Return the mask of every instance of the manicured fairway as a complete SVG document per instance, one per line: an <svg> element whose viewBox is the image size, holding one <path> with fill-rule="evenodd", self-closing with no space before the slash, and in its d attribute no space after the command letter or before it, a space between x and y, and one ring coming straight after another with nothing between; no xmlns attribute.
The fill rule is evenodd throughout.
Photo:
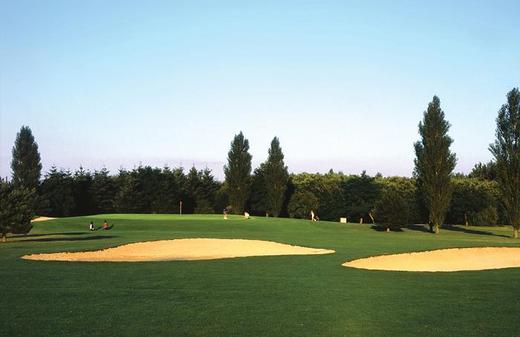
<svg viewBox="0 0 520 337"><path fill-rule="evenodd" d="M455 247L497 246L520 246L520 242L509 238L510 228L471 228L455 227L436 236L417 229L388 233L375 231L368 225L258 218L247 220L237 217L225 222L221 216L129 215L101 215L38 222L27 237L9 237L8 243L0 245L0 318L0 336L327 336L517 336L520 330L520 268L496 270L447 273L420 273L371 271L341 267L346 260L381 254ZM92 250L140 241L171 239L175 238L228 238L259 239L309 247L334 249L337 253L326 255L254 257L207 261L139 262L135 263L90 263L27 261L18 257L33 253ZM100 226L105 218L116 226L111 231L88 232L88 223L92 220Z"/></svg>

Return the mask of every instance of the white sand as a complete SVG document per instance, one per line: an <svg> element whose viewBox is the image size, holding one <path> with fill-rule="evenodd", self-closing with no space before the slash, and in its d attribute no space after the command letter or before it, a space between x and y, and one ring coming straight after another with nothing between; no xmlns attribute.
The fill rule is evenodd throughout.
<svg viewBox="0 0 520 337"><path fill-rule="evenodd" d="M30 221L32 222L36 222L45 221L55 219L57 218L51 217L46 217L40 216L42 217L38 217Z"/></svg>
<svg viewBox="0 0 520 337"><path fill-rule="evenodd" d="M172 260L206 260L241 257L285 255L303 255L326 254L334 253L334 250L321 249L296 246L267 241L235 239L208 239L199 238L195 239L182 239L140 242L97 251L52 253L48 254L34 254L22 256L23 259L38 260L69 261L102 262L104 261L117 262L157 261Z"/></svg>
<svg viewBox="0 0 520 337"><path fill-rule="evenodd" d="M485 247L483 248L463 248L443 249L431 251L377 256L359 259L344 263L343 266L364 269L394 271L444 272L482 270L520 267L520 248L498 247Z"/></svg>

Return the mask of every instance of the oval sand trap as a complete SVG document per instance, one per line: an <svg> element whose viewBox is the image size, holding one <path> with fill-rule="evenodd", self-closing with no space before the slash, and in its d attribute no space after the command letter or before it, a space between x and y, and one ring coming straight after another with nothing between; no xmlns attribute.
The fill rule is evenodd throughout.
<svg viewBox="0 0 520 337"><path fill-rule="evenodd" d="M47 217L41 216L36 218L30 221L33 222L38 222L50 220L57 219L53 217Z"/></svg>
<svg viewBox="0 0 520 337"><path fill-rule="evenodd" d="M70 261L101 262L105 261L116 262L160 261L171 260L208 260L241 257L287 255L310 255L335 253L335 250L320 249L295 246L268 241L235 239L211 239L197 238L195 239L180 239L142 242L129 244L102 250L82 252L70 252L26 255L21 258L34 260Z"/></svg>
<svg viewBox="0 0 520 337"><path fill-rule="evenodd" d="M481 270L520 267L520 248L498 247L484 247L482 248L461 248L443 249L431 251L376 256L354 260L344 263L343 266L357 268L374 270L397 271L438 272L470 271Z"/></svg>

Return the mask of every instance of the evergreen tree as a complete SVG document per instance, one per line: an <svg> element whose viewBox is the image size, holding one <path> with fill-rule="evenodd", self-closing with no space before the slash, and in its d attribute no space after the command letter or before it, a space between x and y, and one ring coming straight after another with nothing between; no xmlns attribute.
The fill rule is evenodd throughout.
<svg viewBox="0 0 520 337"><path fill-rule="evenodd" d="M249 143L241 131L237 136L236 134L231 144L231 148L228 154L228 164L224 166L225 179L228 187L229 199L232 209L235 214L239 214L243 213L245 204L249 197L251 181L251 163L252 157L249 153Z"/></svg>
<svg viewBox="0 0 520 337"><path fill-rule="evenodd" d="M84 215L93 214L94 210L91 193L91 186L93 181L92 174L81 167L74 173L73 180L73 192L74 202L75 206L74 215Z"/></svg>
<svg viewBox="0 0 520 337"><path fill-rule="evenodd" d="M183 213L190 214L194 213L197 203L198 195L201 184L201 179L199 171L193 166L188 172L186 176L186 180L184 188L185 193L185 197L183 201Z"/></svg>
<svg viewBox="0 0 520 337"><path fill-rule="evenodd" d="M35 193L33 188L15 187L10 183L0 180L0 233L3 243L7 240L7 233L20 234L25 234L29 232L32 227L31 220L34 214L33 211L32 202Z"/></svg>
<svg viewBox="0 0 520 337"><path fill-rule="evenodd" d="M90 193L92 200L93 208L95 213L110 213L114 211L114 202L115 196L117 192L117 186L114 177L109 176L109 171L105 168L103 168L99 171L95 171L92 177L92 182L90 186Z"/></svg>
<svg viewBox="0 0 520 337"><path fill-rule="evenodd" d="M495 158L497 179L500 187L502 202L506 211L507 217L513 228L513 237L518 239L518 232L520 228L520 93L517 87L507 93L507 103L503 105L498 112L496 134L496 139L494 143L490 145L490 150Z"/></svg>
<svg viewBox="0 0 520 337"><path fill-rule="evenodd" d="M114 202L115 210L120 213L146 213L145 209L146 207L146 201L143 196L141 183L136 170L129 172L124 170L120 170L118 178L118 192L115 197Z"/></svg>
<svg viewBox="0 0 520 337"><path fill-rule="evenodd" d="M35 189L38 187L42 166L40 160L40 155L38 151L38 146L32 134L31 129L27 126L22 126L16 138L14 146L12 150L12 160L11 164L12 174L12 180L16 188L17 187L23 187L31 189Z"/></svg>
<svg viewBox="0 0 520 337"><path fill-rule="evenodd" d="M266 186L265 175L266 163L262 163L260 166L255 169L252 177L250 198L249 202L250 210L252 214L264 216L267 212L267 199Z"/></svg>
<svg viewBox="0 0 520 337"><path fill-rule="evenodd" d="M484 164L479 162L480 163L476 164L468 176L470 178L477 178L481 180L496 180L496 163L492 161L489 162Z"/></svg>
<svg viewBox="0 0 520 337"><path fill-rule="evenodd" d="M452 173L456 163L456 155L450 151L450 146L453 141L448 135L450 124L445 119L444 113L440 107L440 99L435 95L424 113L423 121L419 123L419 133L422 139L414 144L416 156L415 163L415 173L418 183L418 188L420 189L424 202L429 214L429 224L435 231L435 233L439 233L439 228L443 222L451 200L452 187L451 183Z"/></svg>
<svg viewBox="0 0 520 337"><path fill-rule="evenodd" d="M220 186L216 192L215 195L214 207L214 211L217 213L222 213L224 209L228 208L230 206L229 203L229 195L228 190L227 183L223 182L225 183L220 184Z"/></svg>
<svg viewBox="0 0 520 337"><path fill-rule="evenodd" d="M138 184L139 191L141 199L140 204L141 206L135 212L142 213L157 213L157 209L153 208L153 206L156 202L158 195L158 191L160 190L162 181L162 170L158 168L154 168L150 166L139 166L138 168L133 170L131 174L136 180Z"/></svg>
<svg viewBox="0 0 520 337"><path fill-rule="evenodd" d="M64 217L73 215L75 207L73 191L73 186L74 182L71 174L69 171L57 170L57 168L53 166L49 172L45 176L40 189L40 208L39 213L42 215Z"/></svg>
<svg viewBox="0 0 520 337"><path fill-rule="evenodd" d="M284 163L284 157L278 138L274 136L268 154L268 158L265 164L264 171L264 177L266 197L266 211L275 217L279 216L284 200L289 175L288 174L288 170Z"/></svg>
<svg viewBox="0 0 520 337"><path fill-rule="evenodd" d="M152 209L158 213L179 213L179 203L183 197L183 190L185 183L185 176L182 168L174 169L170 169L168 166L162 169L160 181L160 185L157 191L155 191L154 200L152 204Z"/></svg>
<svg viewBox="0 0 520 337"><path fill-rule="evenodd" d="M207 214L214 213L214 208L217 191L218 191L220 187L220 183L215 180L210 170L206 168L206 169L200 171L200 184L196 199L196 204L195 213L203 214Z"/></svg>

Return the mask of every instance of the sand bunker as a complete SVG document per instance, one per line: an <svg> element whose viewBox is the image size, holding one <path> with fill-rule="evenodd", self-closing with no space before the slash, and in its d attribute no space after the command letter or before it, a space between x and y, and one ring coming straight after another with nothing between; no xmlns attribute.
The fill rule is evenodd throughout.
<svg viewBox="0 0 520 337"><path fill-rule="evenodd" d="M269 241L234 239L182 239L140 242L97 251L52 253L48 254L34 254L22 256L23 259L38 260L69 261L102 262L104 261L117 262L157 261L174 260L206 260L241 257L285 255L303 255L326 254L334 253L334 250L319 249L288 245Z"/></svg>
<svg viewBox="0 0 520 337"><path fill-rule="evenodd" d="M357 268L375 270L398 271L440 272L466 271L520 267L520 248L492 247L486 247L482 248L461 248L445 249L430 251L377 256L350 261L343 264L343 266Z"/></svg>
<svg viewBox="0 0 520 337"><path fill-rule="evenodd" d="M42 217L38 217L30 221L32 222L36 222L45 221L55 219L57 218L52 217L48 217L40 216Z"/></svg>

